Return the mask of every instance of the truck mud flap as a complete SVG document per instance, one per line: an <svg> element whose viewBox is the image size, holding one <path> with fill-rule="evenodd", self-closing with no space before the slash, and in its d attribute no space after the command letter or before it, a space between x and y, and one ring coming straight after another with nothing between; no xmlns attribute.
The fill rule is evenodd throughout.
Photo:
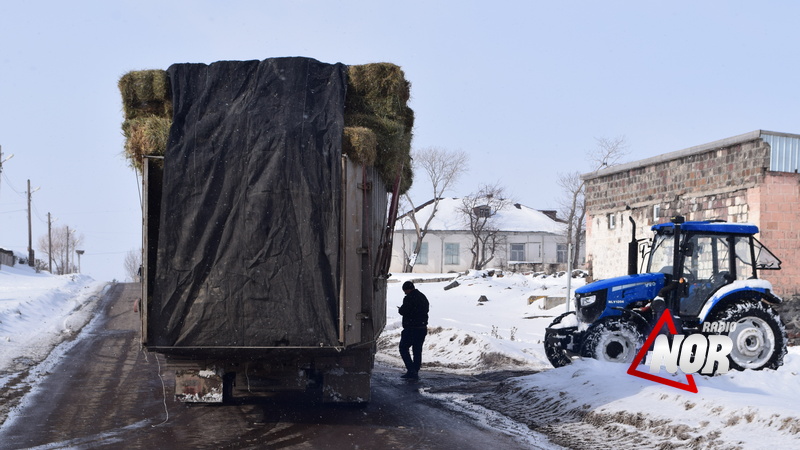
<svg viewBox="0 0 800 450"><path fill-rule="evenodd" d="M367 372L358 373L348 372L341 370L335 370L324 373L324 381L322 395L323 402L330 403L367 403L370 399L371 373Z"/></svg>
<svg viewBox="0 0 800 450"><path fill-rule="evenodd" d="M175 372L175 398L181 402L190 403L223 403L223 377L214 370L179 370Z"/></svg>
<svg viewBox="0 0 800 450"><path fill-rule="evenodd" d="M360 350L343 356L318 358L315 362L318 369L323 373L322 394L322 401L328 403L366 403L370 401L371 385L371 376L373 365L373 356L371 350Z"/></svg>

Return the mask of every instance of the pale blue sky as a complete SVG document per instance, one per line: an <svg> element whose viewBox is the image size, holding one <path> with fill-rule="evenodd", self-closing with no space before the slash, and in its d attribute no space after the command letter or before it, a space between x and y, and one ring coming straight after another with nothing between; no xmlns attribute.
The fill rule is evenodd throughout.
<svg viewBox="0 0 800 450"><path fill-rule="evenodd" d="M46 233L47 212L84 235L82 270L99 280L125 279L122 262L127 251L139 248L141 223L137 179L122 155L121 104L116 81L129 70L166 68L173 63L260 59L282 56L306 56L332 63L358 64L387 61L401 65L412 84L412 107L416 113L414 148L437 146L470 154L470 171L451 195L466 195L483 183L501 183L515 200L536 209L555 209L560 192L555 182L559 173L590 168L584 157L599 137L626 136L631 152L627 160L641 159L760 129L799 133L798 30L800 3L789 1L672 1L668 2L600 1L228 1L50 1L0 2L0 144L5 155L16 154L5 164L0 185L0 246L24 252L27 246L26 179L40 189L34 193L33 240Z"/></svg>

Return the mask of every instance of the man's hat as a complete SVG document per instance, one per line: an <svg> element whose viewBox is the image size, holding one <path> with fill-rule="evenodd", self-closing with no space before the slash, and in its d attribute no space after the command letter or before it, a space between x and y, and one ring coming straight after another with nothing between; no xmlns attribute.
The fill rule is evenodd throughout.
<svg viewBox="0 0 800 450"><path fill-rule="evenodd" d="M411 281L407 281L403 283L402 287L403 291L413 290L415 289L415 285Z"/></svg>

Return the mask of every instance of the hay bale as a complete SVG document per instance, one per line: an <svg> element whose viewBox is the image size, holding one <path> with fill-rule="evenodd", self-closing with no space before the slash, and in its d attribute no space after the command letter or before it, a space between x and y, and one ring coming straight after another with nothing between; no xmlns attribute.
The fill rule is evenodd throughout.
<svg viewBox="0 0 800 450"><path fill-rule="evenodd" d="M148 117L139 117L125 121L122 127L126 139L125 146L125 152L132 165L141 171L143 156L163 156L166 151L172 119L163 117L150 116Z"/></svg>
<svg viewBox="0 0 800 450"><path fill-rule="evenodd" d="M410 98L410 83L405 79L403 71L398 66L388 63L377 63L373 64L348 66L348 87L345 111L345 127L364 127L374 131L377 141L375 165L389 190L393 188L396 177L402 172L400 192L404 193L411 187L412 179L410 151L414 118L413 111L406 105Z"/></svg>
<svg viewBox="0 0 800 450"><path fill-rule="evenodd" d="M170 80L165 70L144 70L129 72L120 78L118 85L122 97L123 107L126 119L130 120L140 117L149 116L172 117L172 98Z"/></svg>
<svg viewBox="0 0 800 450"><path fill-rule="evenodd" d="M377 139L374 132L368 128L364 127L345 127L344 130L342 144L342 152L356 162L372 167L375 163L377 148Z"/></svg>
<svg viewBox="0 0 800 450"><path fill-rule="evenodd" d="M172 121L172 97L170 80L166 71L162 70L130 71L119 79L118 86L121 94L125 119L122 125L123 133L126 139L125 146L125 154L133 167L141 170L143 157L148 155L157 156L163 156L165 152L170 128Z"/></svg>
<svg viewBox="0 0 800 450"><path fill-rule="evenodd" d="M405 79L404 74L400 67L390 63L376 63L372 64L348 66L348 82L347 105L357 113L371 113L396 120L400 120L404 115L404 110L410 98L410 83Z"/></svg>

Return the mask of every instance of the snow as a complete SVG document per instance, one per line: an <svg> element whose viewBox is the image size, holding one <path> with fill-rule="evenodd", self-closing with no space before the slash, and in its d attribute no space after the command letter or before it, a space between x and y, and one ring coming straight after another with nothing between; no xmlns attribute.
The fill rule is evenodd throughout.
<svg viewBox="0 0 800 450"><path fill-rule="evenodd" d="M3 265L0 269L0 374L5 373L17 363L24 363L28 361L38 362L44 359L57 344L72 337L91 318L92 308L83 308L88 304L98 300L107 283L94 281L90 276L75 274L56 276L46 273L37 273L29 267L24 265L9 266Z"/></svg>
<svg viewBox="0 0 800 450"><path fill-rule="evenodd" d="M528 426L546 433L556 444L580 448L598 448L598 442L614 448L797 448L800 441L800 349L792 347L778 370L732 372L715 376L693 375L699 392L692 393L626 374L626 366L583 359L554 370L545 357L542 343L546 326L566 309L563 304L546 310L546 298L567 298L565 277L510 274L490 276L488 271L465 274L394 274L390 280L387 310L387 326L380 339L377 360L382 364L403 367L397 351L402 319L396 311L402 300L401 282L412 279L431 302L429 335L425 343L420 389L423 394L446 401L484 423L517 423L517 428L504 426L510 434L523 435ZM107 285L82 275L56 276L36 273L25 267L1 266L0 271L0 391L8 389L11 376L40 363L32 372L44 377L57 344L70 339L91 319L94 307ZM425 391L425 371L435 371L465 374L502 370L531 371L530 375L511 378L499 384L490 395L436 394ZM583 279L572 278L572 288L583 285ZM458 277L459 286L447 290L443 289ZM659 374L683 382L683 375ZM0 422L9 413L0 409ZM478 302L483 295L488 301Z"/></svg>
<svg viewBox="0 0 800 450"><path fill-rule="evenodd" d="M564 224L556 221L542 212L523 205L507 204L500 210L496 212L493 225L502 230L512 232L529 232L564 233ZM439 201L436 213L428 226L428 230L448 230L453 231L464 230L466 225L464 217L460 210L463 206L462 199L458 198L443 198ZM433 209L433 205L429 204L421 208L416 214L417 220L421 223L426 223Z"/></svg>

